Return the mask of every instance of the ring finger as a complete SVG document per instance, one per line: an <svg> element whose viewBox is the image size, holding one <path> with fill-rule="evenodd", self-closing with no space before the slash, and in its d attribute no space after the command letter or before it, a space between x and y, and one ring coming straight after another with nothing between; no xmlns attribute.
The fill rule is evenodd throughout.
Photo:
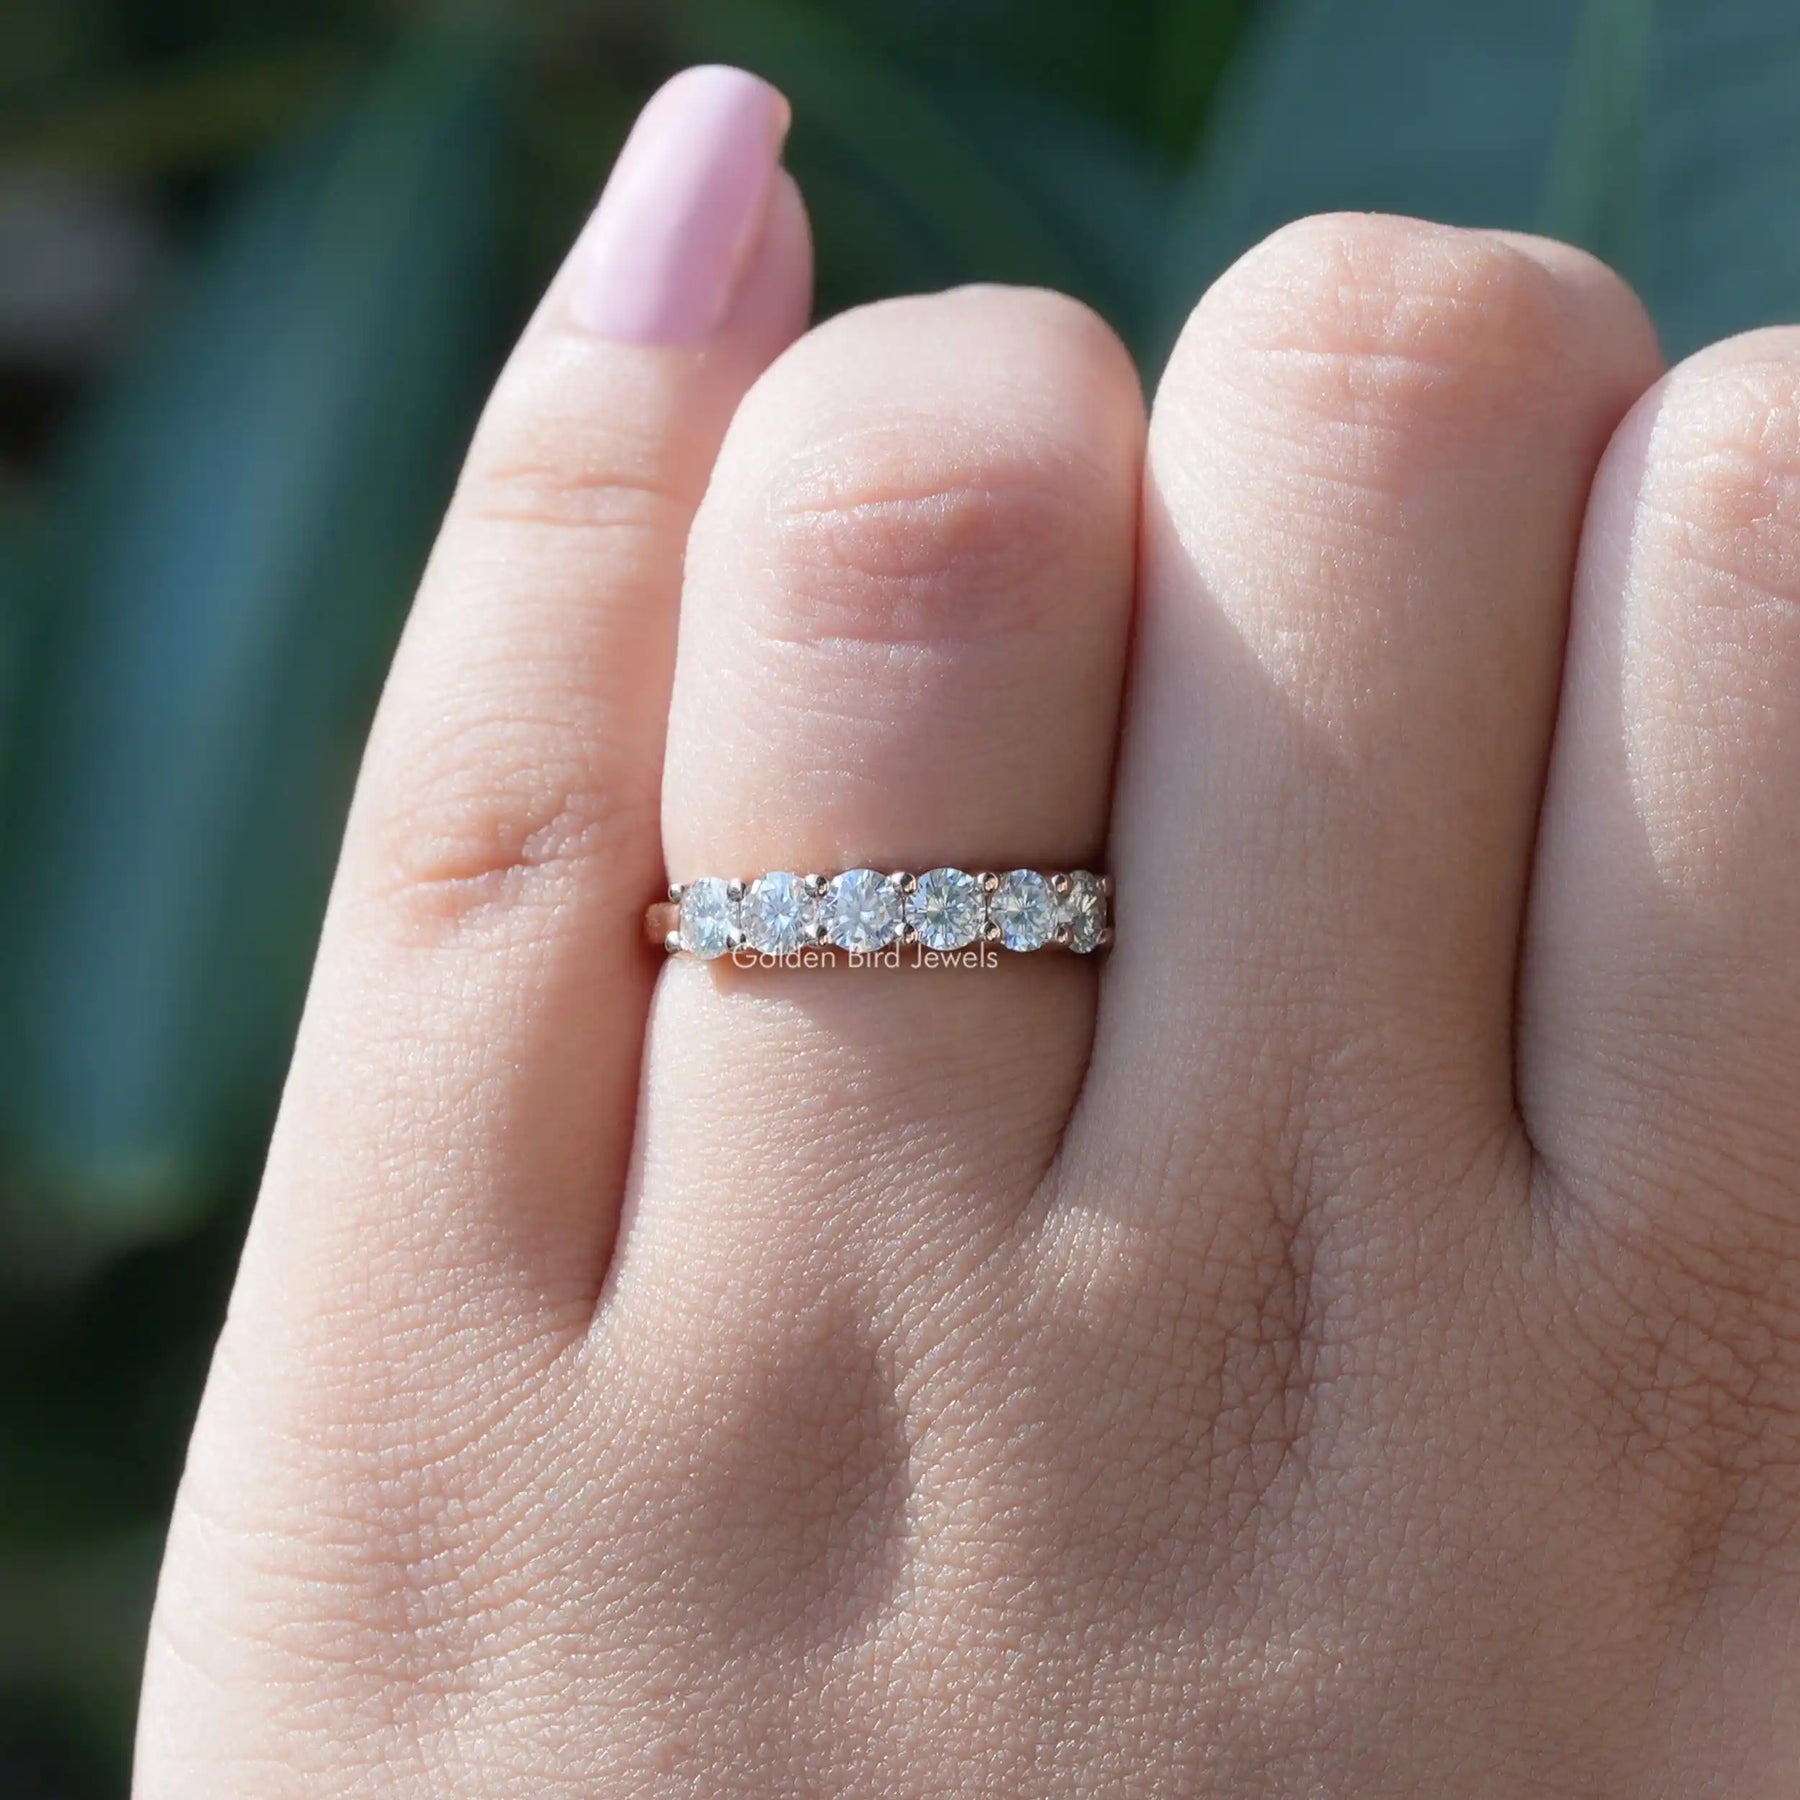
<svg viewBox="0 0 1800 1800"><path fill-rule="evenodd" d="M694 529L683 599L664 788L664 839L671 877L750 877L765 871L1076 869L1095 865L1104 835L1133 570L1143 411L1135 373L1116 339L1084 308L1049 294L986 289L890 303L844 317L801 343L752 392L732 430ZM995 1196L982 1215L1002 1226L1049 1161L1086 1059L1095 989L1088 958L997 954L991 967L750 969L677 957L667 965L653 1011L639 1139L643 1154L615 1264L615 1289L662 1270L661 1293L690 1283L696 1255L742 1261L771 1238L790 1246L783 1265L816 1273L819 1253L871 1279L880 1263L923 1254L939 1267L945 1241L933 1217L973 1222L950 1194Z"/></svg>

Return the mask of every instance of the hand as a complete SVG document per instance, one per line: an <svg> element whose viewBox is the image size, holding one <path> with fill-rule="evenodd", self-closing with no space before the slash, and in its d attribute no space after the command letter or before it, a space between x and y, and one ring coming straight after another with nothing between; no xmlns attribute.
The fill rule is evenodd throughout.
<svg viewBox="0 0 1800 1800"><path fill-rule="evenodd" d="M1800 336L1778 331L1715 347L1665 376L1640 305L1603 267L1561 245L1374 217L1306 221L1250 254L1197 307L1145 423L1132 365L1101 323L1063 298L988 288L885 303L810 333L803 207L776 163L786 110L750 78L711 70L665 89L493 397L427 576L370 745L287 1097L176 1515L152 1637L137 1779L142 1800L381 1795L1791 1796L1800 1751ZM1111 867L1120 937L1106 957L1000 954L997 969L750 971L646 950L643 911L671 876L886 867Z"/></svg>

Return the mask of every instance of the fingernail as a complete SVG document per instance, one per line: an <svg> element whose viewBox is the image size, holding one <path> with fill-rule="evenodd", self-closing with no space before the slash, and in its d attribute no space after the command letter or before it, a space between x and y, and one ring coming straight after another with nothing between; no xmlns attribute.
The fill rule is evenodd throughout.
<svg viewBox="0 0 1800 1800"><path fill-rule="evenodd" d="M705 339L724 321L759 235L789 118L787 100L769 84L739 69L713 66L688 69L665 84L644 106L571 261L571 309L580 326L610 338L646 344L692 343Z"/></svg>

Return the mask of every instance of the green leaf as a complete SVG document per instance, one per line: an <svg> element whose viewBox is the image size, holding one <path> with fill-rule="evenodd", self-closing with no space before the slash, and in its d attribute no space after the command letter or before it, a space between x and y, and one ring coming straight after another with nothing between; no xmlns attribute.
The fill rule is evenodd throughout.
<svg viewBox="0 0 1800 1800"><path fill-rule="evenodd" d="M1070 287L1079 284L1080 266L1026 193L1004 175L919 83L876 55L837 18L800 0L677 0L671 12L675 41L684 54L740 62L779 84L795 104L796 126L789 157L814 209L821 251L822 291L829 305L881 293L980 279Z"/></svg>
<svg viewBox="0 0 1800 1800"><path fill-rule="evenodd" d="M1214 93L1241 39L1254 0L1163 0L1152 45L1153 64L1150 73L1150 111L1158 140L1172 153L1185 157L1191 153L1209 113Z"/></svg>
<svg viewBox="0 0 1800 1800"><path fill-rule="evenodd" d="M1159 14L1171 0L1051 0L834 0L834 10L860 23L880 50L933 80L944 77L1001 88L1023 88L1128 132L1144 132L1149 125L1143 97L1158 53ZM1238 0L1174 0L1174 4L1205 8Z"/></svg>
<svg viewBox="0 0 1800 1800"><path fill-rule="evenodd" d="M0 1693L34 1690L55 1694L85 1743L102 1763L122 1774L128 1769L133 1702L141 1675L141 1647L147 1632L161 1548L161 1532L152 1527L112 1534L58 1555L20 1558L0 1550Z"/></svg>
<svg viewBox="0 0 1800 1800"><path fill-rule="evenodd" d="M1548 234L1586 247L1635 280L1642 280L1647 272L1645 146L1648 123L1654 0L1589 0L1575 44L1560 127L1552 152L1541 226Z"/></svg>
<svg viewBox="0 0 1800 1800"><path fill-rule="evenodd" d="M1704 6L1661 0L1473 0L1452 9L1424 0L1282 0L1264 13L1248 50L1222 90L1220 110L1190 179L1170 248L1161 337L1167 342L1196 294L1236 256L1272 229L1303 214L1342 208L1395 211L1462 223L1557 231L1597 247L1638 283L1677 350L1753 323L1794 316L1800 300L1800 12L1786 0L1711 0Z"/></svg>
<svg viewBox="0 0 1800 1800"><path fill-rule="evenodd" d="M184 292L80 432L61 506L70 524L52 657L26 730L5 893L5 1124L28 1191L55 1196L60 1240L118 1244L189 1218L233 1160L254 1147L279 1080L364 721L445 491L488 350L485 273L496 224L496 180L505 131L504 62L484 38L434 34L399 54L333 130L283 153L252 176Z"/></svg>
<svg viewBox="0 0 1800 1800"><path fill-rule="evenodd" d="M1133 345L1141 345L1154 321L1164 242L1175 188L1169 167L1131 138L1059 100L1026 90L943 82L936 87L942 104L984 156L1024 192L1056 230L1075 268L1070 290L1096 307Z"/></svg>
<svg viewBox="0 0 1800 1800"><path fill-rule="evenodd" d="M1668 344L1677 354L1751 326L1800 320L1800 10L1782 0L1708 0L1705 6L1666 0L1659 8L1652 50L1657 76L1649 112L1648 157L1650 264L1645 291Z"/></svg>
<svg viewBox="0 0 1800 1800"><path fill-rule="evenodd" d="M67 81L106 59L119 24L96 0L9 0L0 9L0 103L8 107Z"/></svg>
<svg viewBox="0 0 1800 1800"><path fill-rule="evenodd" d="M1457 223L1518 225L1536 220L1580 14L1567 0L1470 0L1454 9L1421 0L1276 0L1253 29L1239 63L1226 80L1171 240L1162 337L1169 343L1193 300L1234 258L1284 222L1311 213L1344 208L1411 213Z"/></svg>
<svg viewBox="0 0 1800 1800"><path fill-rule="evenodd" d="M342 90L351 67L350 57L339 47L319 43L252 55L220 56L137 74L131 79L75 99L60 96L36 109L20 108L0 129L0 155L11 161L70 167L115 178L140 179L212 165L262 147L314 113L326 97Z"/></svg>
<svg viewBox="0 0 1800 1800"><path fill-rule="evenodd" d="M0 794L4 793L13 768L21 699L24 695L33 642L40 624L33 601L44 585L47 525L40 498L16 483L0 482Z"/></svg>

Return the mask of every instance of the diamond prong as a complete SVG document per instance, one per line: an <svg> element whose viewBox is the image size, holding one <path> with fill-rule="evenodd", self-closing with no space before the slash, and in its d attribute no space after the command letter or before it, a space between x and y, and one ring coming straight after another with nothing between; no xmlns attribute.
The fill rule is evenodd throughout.
<svg viewBox="0 0 1800 1800"><path fill-rule="evenodd" d="M803 885L808 894L817 897L824 894L828 885L827 877L817 873L808 873L803 878Z"/></svg>
<svg viewBox="0 0 1800 1800"><path fill-rule="evenodd" d="M1062 924L1055 929L1052 935L1052 941L1065 949L1071 947L1073 935L1070 925Z"/></svg>
<svg viewBox="0 0 1800 1800"><path fill-rule="evenodd" d="M743 899L746 889L745 883L740 879L732 879L726 883L727 898L735 904Z"/></svg>
<svg viewBox="0 0 1800 1800"><path fill-rule="evenodd" d="M1097 938L1095 945L1095 949L1103 949L1112 944L1115 935L1113 929L1109 926L1102 929Z"/></svg>
<svg viewBox="0 0 1800 1800"><path fill-rule="evenodd" d="M1114 892L1114 881L1110 875L1104 875L1099 878L1102 893L1110 900Z"/></svg>
<svg viewBox="0 0 1800 1800"><path fill-rule="evenodd" d="M672 955L679 954L683 947L679 931L670 931L663 940L663 947L668 954Z"/></svg>
<svg viewBox="0 0 1800 1800"><path fill-rule="evenodd" d="M1071 876L1067 873L1059 873L1051 878L1051 886L1054 892L1060 897L1066 897L1072 890L1073 884Z"/></svg>
<svg viewBox="0 0 1800 1800"><path fill-rule="evenodd" d="M686 891L686 884L677 882L669 885L667 891L669 901L679 903Z"/></svg>
<svg viewBox="0 0 1800 1800"><path fill-rule="evenodd" d="M898 871L890 874L890 878L903 894L910 895L916 890L917 882L916 876L910 872Z"/></svg>
<svg viewBox="0 0 1800 1800"><path fill-rule="evenodd" d="M984 893L991 894L999 887L999 876L991 871L979 872L976 878Z"/></svg>

